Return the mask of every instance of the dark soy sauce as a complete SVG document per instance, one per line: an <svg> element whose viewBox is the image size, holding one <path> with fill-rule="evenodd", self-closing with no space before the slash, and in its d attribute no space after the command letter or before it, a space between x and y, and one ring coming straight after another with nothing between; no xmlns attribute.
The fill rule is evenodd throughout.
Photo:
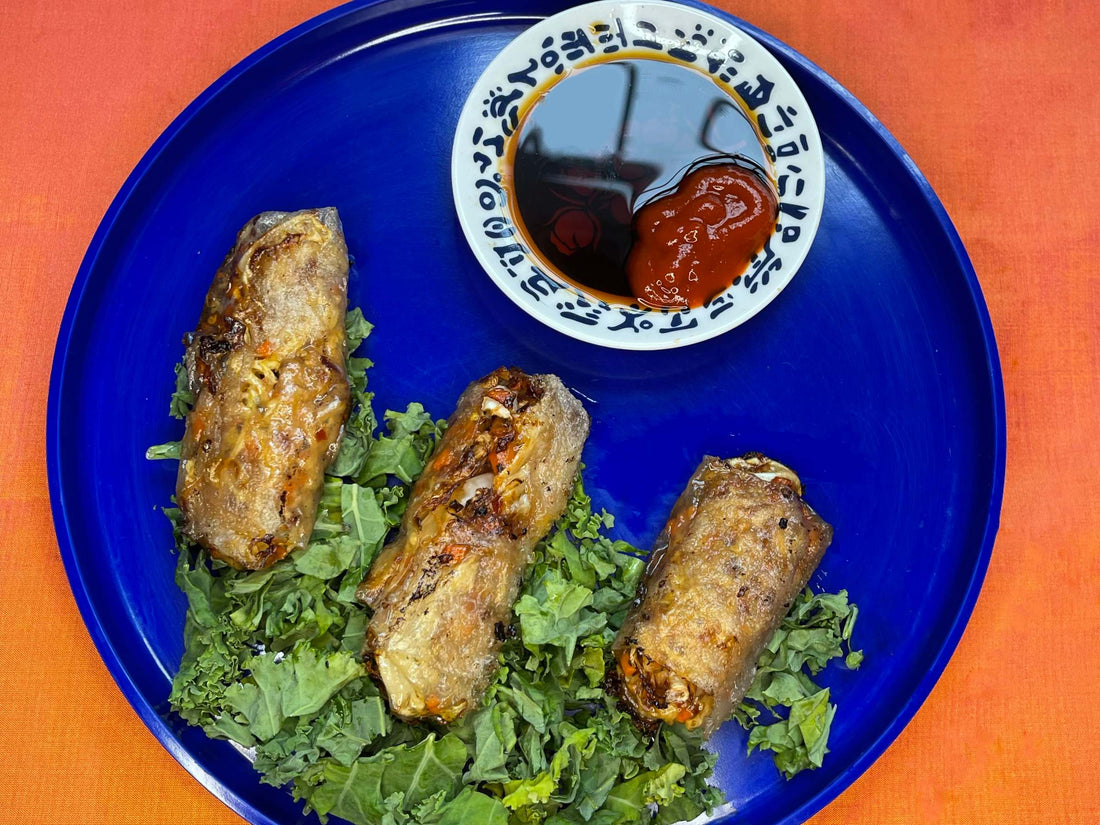
<svg viewBox="0 0 1100 825"><path fill-rule="evenodd" d="M558 272L579 286L610 300L629 303L634 297L625 270L632 244L632 216L649 200L674 188L690 169L711 160L727 162L735 156L744 166L771 169L759 136L742 108L709 77L693 69L665 61L637 58L600 63L579 69L552 86L527 112L515 137L512 180L518 213L528 238Z"/></svg>

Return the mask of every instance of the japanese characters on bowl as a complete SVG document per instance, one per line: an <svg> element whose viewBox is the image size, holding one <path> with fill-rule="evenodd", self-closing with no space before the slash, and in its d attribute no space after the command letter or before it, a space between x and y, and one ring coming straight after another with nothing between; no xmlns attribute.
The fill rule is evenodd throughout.
<svg viewBox="0 0 1100 825"><path fill-rule="evenodd" d="M538 23L516 38L494 59L473 88L459 120L452 153L452 185L458 217L469 244L487 274L508 297L535 318L570 337L614 348L648 350L680 346L711 338L746 321L774 299L802 265L817 231L824 200L824 159L819 134L809 107L794 81L765 48L727 20L694 7L661 0L654 2L597 2L572 8ZM601 220L659 197L684 176L691 154L743 158L773 185L779 208L773 231L732 284L704 302L684 308L652 308L620 290L598 287L564 273L559 253L571 254L581 246L599 269L615 234ZM557 156L536 158L528 168L541 169L562 206L541 247L520 211L516 191L529 147ZM715 117L716 103L695 94L704 88L723 101L726 117ZM529 126L545 108L551 128ZM640 74L629 67L660 67Z"/></svg>

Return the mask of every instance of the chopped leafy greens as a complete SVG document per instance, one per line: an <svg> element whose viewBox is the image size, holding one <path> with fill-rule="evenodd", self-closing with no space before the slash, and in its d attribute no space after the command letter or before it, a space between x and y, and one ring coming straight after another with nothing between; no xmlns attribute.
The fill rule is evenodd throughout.
<svg viewBox="0 0 1100 825"><path fill-rule="evenodd" d="M418 403L384 415L385 431L380 435L365 374L371 361L353 356L349 361L354 406L339 455L326 479L311 543L263 571L237 571L212 558L181 535L179 509L165 509L174 526L178 555L176 582L190 602L185 625L185 651L169 697L175 712L210 735L253 749L255 766L266 783L285 787L324 822L331 815L364 825L461 825L672 823L691 819L723 802L720 790L707 783L717 756L704 748L699 734L664 725L655 736L643 735L603 687L610 649L645 568L636 548L606 537L614 519L606 512L595 513L579 477L563 518L535 550L500 658L501 666L481 706L447 727L429 723L414 726L394 717L359 659L369 615L353 596L388 534L400 521L411 482L419 475L443 428ZM858 666L861 654L850 649L856 610L844 594L811 596L808 591L798 601L760 660L759 676L736 717L750 729L749 747L774 750L777 765L788 774L820 764L835 707L809 677L846 649L848 666ZM357 308L347 314L348 347L354 351L372 329ZM194 400L179 366L171 414L184 418ZM178 441L150 448L148 458L179 458ZM776 717L770 725L757 721L763 712Z"/></svg>
<svg viewBox="0 0 1100 825"><path fill-rule="evenodd" d="M862 652L851 648L851 636L859 608L849 602L847 592L814 594L807 588L796 599L784 621L758 659L756 679L733 717L749 730L748 749L773 750L775 764L789 779L802 770L821 766L836 705L829 701L829 689L820 687L809 677L820 672L831 659L843 657L848 669L858 668L863 658ZM762 716L775 720L766 724ZM786 717L778 711L787 708Z"/></svg>
<svg viewBox="0 0 1100 825"><path fill-rule="evenodd" d="M188 375L183 363L176 363L174 368L175 374L175 388L170 401L170 416L179 419L184 419L194 404L195 397L189 385Z"/></svg>
<svg viewBox="0 0 1100 825"><path fill-rule="evenodd" d="M180 456L181 441L171 441L152 446L147 449L145 456L147 460L161 460L165 459L180 460Z"/></svg>

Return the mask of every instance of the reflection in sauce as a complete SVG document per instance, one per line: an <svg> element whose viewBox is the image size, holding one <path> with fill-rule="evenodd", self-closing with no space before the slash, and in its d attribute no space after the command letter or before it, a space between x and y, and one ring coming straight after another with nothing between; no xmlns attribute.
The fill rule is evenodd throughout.
<svg viewBox="0 0 1100 825"><path fill-rule="evenodd" d="M608 301L674 308L700 305L733 284L774 229L777 200L766 171L772 167L755 126L730 93L700 71L662 60L630 58L594 64L575 71L549 88L524 115L510 147L512 161L507 182L515 196L517 224L544 259L566 279Z"/></svg>

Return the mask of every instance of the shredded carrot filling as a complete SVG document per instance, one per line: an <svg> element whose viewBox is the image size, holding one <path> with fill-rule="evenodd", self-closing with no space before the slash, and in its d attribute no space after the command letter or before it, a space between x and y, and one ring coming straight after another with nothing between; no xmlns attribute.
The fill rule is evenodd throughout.
<svg viewBox="0 0 1100 825"><path fill-rule="evenodd" d="M511 463L515 456L516 452L516 442L512 441L502 450L495 450L489 454L489 461L492 471L498 474Z"/></svg>
<svg viewBox="0 0 1100 825"><path fill-rule="evenodd" d="M201 440L206 424L206 418L196 413L192 413L189 423L191 427L193 439L196 442Z"/></svg>
<svg viewBox="0 0 1100 825"><path fill-rule="evenodd" d="M444 554L451 556L451 562L456 564L462 560L469 552L470 546L466 544L447 544L444 548Z"/></svg>
<svg viewBox="0 0 1100 825"><path fill-rule="evenodd" d="M629 651L625 651L620 657L620 666L624 676L632 676L637 673L637 669L629 661Z"/></svg>
<svg viewBox="0 0 1100 825"><path fill-rule="evenodd" d="M688 729L695 729L702 724L713 706L713 697L701 691L693 684L637 649L627 648L616 658L625 683L625 697L641 716L670 724L674 722L684 723Z"/></svg>

